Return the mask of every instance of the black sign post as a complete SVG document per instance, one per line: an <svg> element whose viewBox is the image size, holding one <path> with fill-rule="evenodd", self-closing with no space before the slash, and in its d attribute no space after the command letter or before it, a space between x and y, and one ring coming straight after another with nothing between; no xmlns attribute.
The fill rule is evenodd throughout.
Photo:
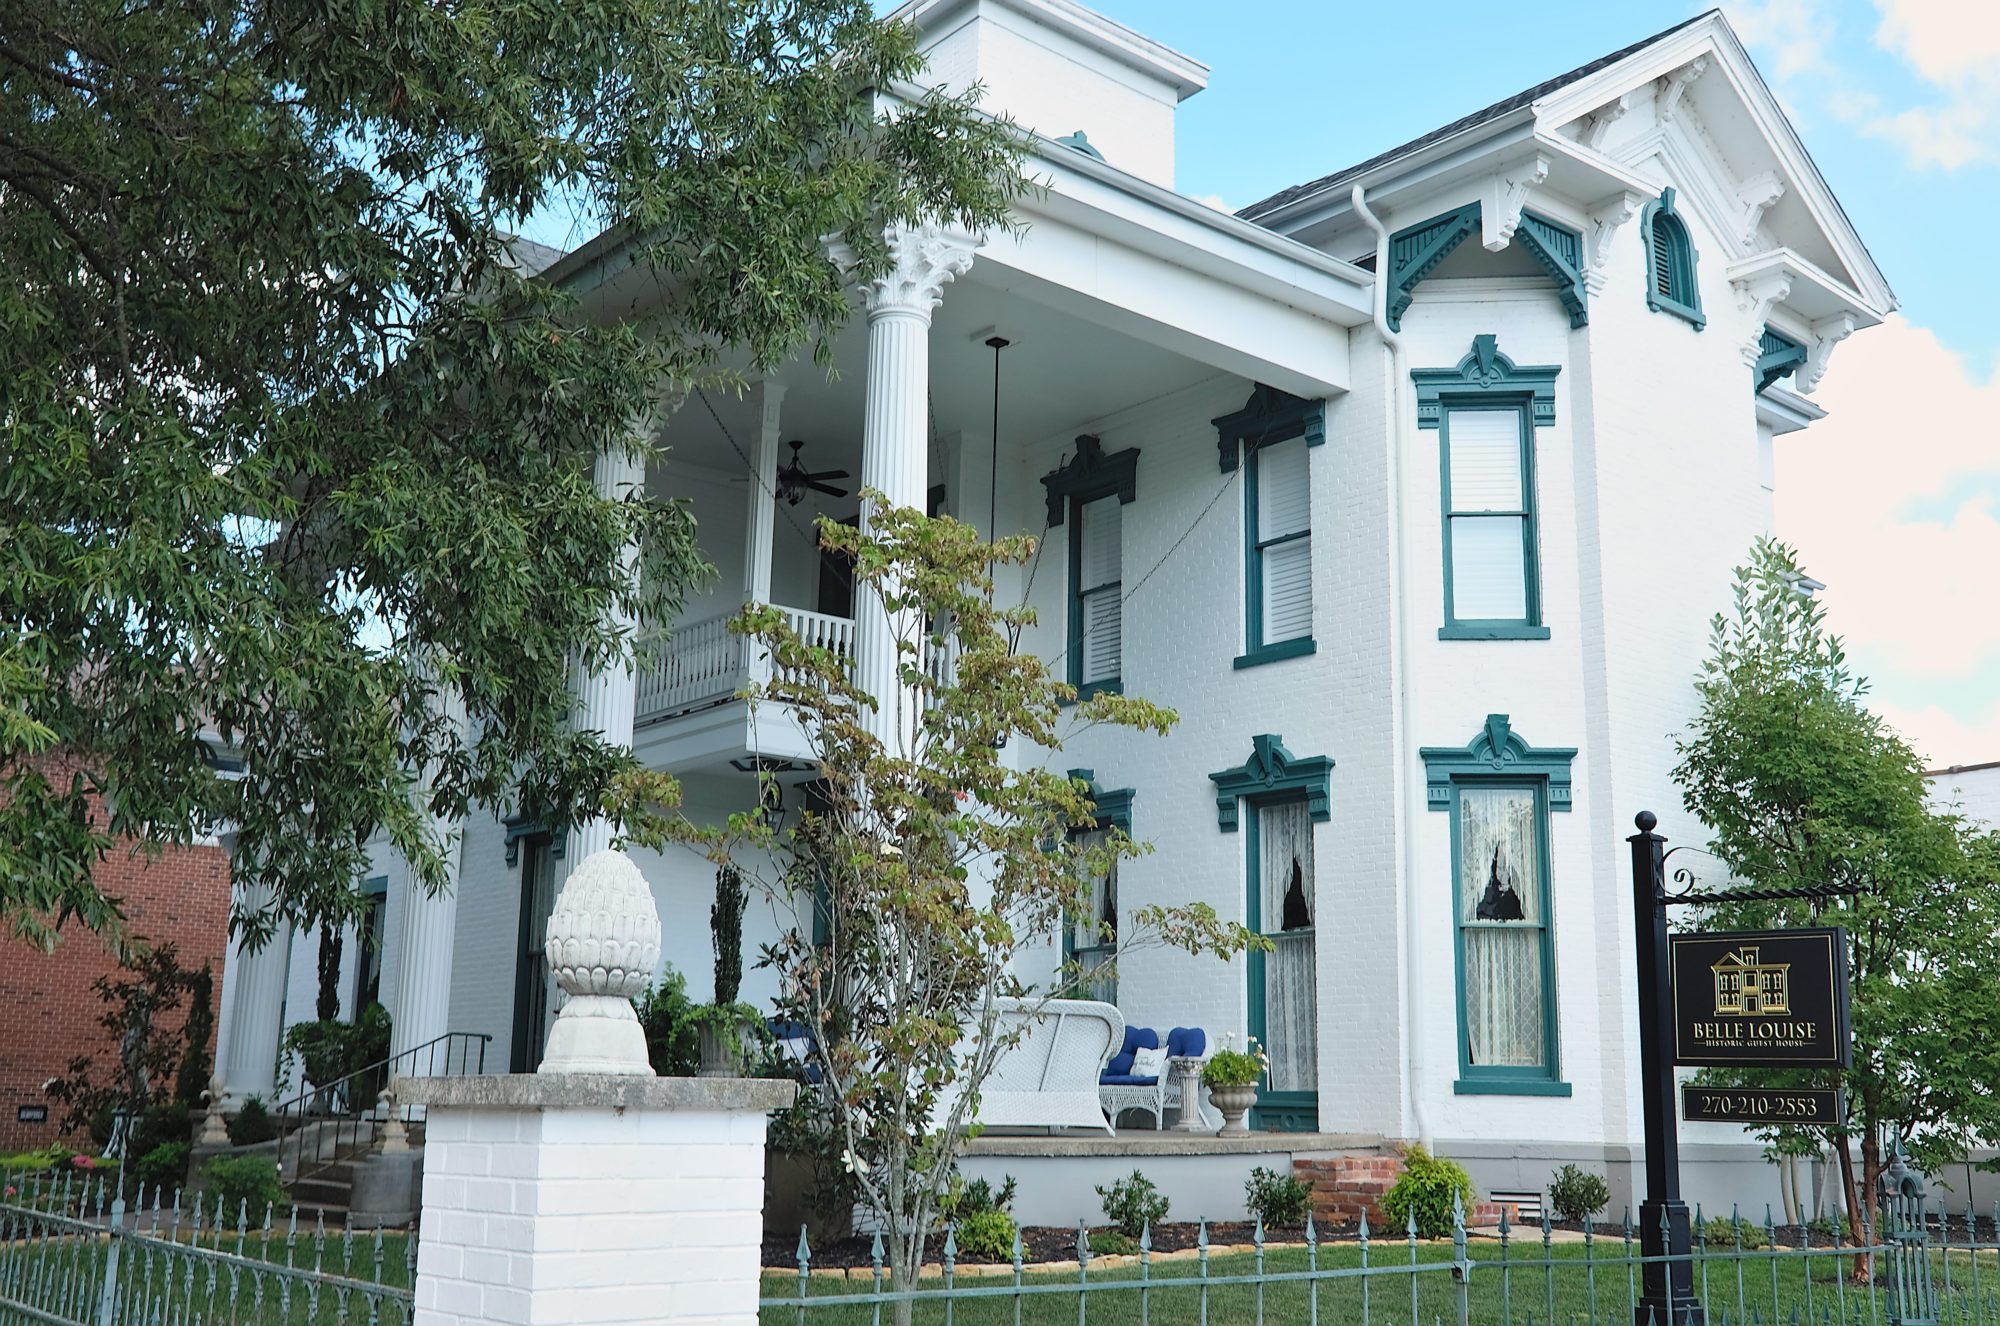
<svg viewBox="0 0 2000 1326"><path fill-rule="evenodd" d="M1673 1046L1673 1008L1669 962L1664 837L1653 832L1658 818L1644 810L1635 819L1639 832L1631 837L1638 976L1640 1049L1647 1195L1640 1208L1643 1293L1634 1307L1635 1326L1704 1326L1705 1315L1693 1288L1689 1211L1680 1196Z"/></svg>

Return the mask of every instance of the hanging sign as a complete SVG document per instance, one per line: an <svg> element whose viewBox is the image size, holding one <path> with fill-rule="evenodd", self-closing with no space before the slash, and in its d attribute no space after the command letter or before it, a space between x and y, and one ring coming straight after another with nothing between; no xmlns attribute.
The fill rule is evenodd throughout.
<svg viewBox="0 0 2000 1326"><path fill-rule="evenodd" d="M1849 1063L1847 941L1843 930L1824 927L1747 932L1669 934L1668 945L1673 997L1676 1065L1791 1068L1805 1066L1845 1066Z"/></svg>
<svg viewBox="0 0 2000 1326"><path fill-rule="evenodd" d="M1841 1123L1845 1116L1841 1091L1820 1089L1748 1089L1708 1087L1690 1083L1683 1085L1682 1115L1688 1122L1721 1122L1765 1125L1829 1126Z"/></svg>

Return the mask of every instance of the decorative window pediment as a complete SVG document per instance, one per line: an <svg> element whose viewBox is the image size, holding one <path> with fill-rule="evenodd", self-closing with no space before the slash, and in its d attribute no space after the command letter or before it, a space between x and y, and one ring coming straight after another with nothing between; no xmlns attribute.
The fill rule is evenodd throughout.
<svg viewBox="0 0 2000 1326"><path fill-rule="evenodd" d="M1427 802L1430 811L1449 810L1453 778L1476 776L1515 776L1547 779L1549 810L1568 812L1571 808L1571 768L1576 748L1535 748L1512 730L1508 714L1489 714L1481 731L1463 748L1424 747L1418 752L1426 768Z"/></svg>
<svg viewBox="0 0 2000 1326"><path fill-rule="evenodd" d="M1476 403L1482 401L1527 400L1530 404L1535 427L1551 426L1555 421L1555 382L1561 370L1559 365L1518 365L1498 350L1496 334L1478 334L1469 353L1452 369L1414 369L1411 374L1417 390L1417 415L1419 428L1437 429L1445 402Z"/></svg>
<svg viewBox="0 0 2000 1326"><path fill-rule="evenodd" d="M1077 453L1064 464L1041 479L1046 491L1047 522L1052 527L1064 524L1068 500L1072 497L1088 500L1115 494L1123 506L1136 499L1136 470L1139 454L1136 447L1106 455L1098 437L1086 434L1076 437Z"/></svg>
<svg viewBox="0 0 2000 1326"><path fill-rule="evenodd" d="M1067 772L1070 779L1083 782L1087 788L1087 795L1094 805L1093 817L1099 829L1114 827L1129 835L1131 831L1131 809L1135 789L1127 788L1108 790L1099 788L1092 769L1072 769Z"/></svg>
<svg viewBox="0 0 2000 1326"><path fill-rule="evenodd" d="M505 864L510 867L518 866L521 841L544 834L550 838L549 855L557 859L565 858L566 834L551 831L540 819L521 815L504 819L505 837L504 842Z"/></svg>
<svg viewBox="0 0 2000 1326"><path fill-rule="evenodd" d="M1239 802L1241 798L1293 794L1304 796L1310 818L1321 823L1330 818L1330 771L1335 763L1329 756L1297 757L1290 753L1276 734L1255 735L1251 755L1244 765L1208 775L1216 785L1218 828L1224 832L1235 832L1239 826Z"/></svg>
<svg viewBox="0 0 2000 1326"><path fill-rule="evenodd" d="M1310 448L1325 442L1325 401L1305 398L1259 383L1241 409L1211 420L1217 432L1220 471L1226 474L1237 470L1240 456L1253 448L1302 436Z"/></svg>
<svg viewBox="0 0 2000 1326"><path fill-rule="evenodd" d="M1761 393L1781 379L1797 372L1807 362L1808 350L1804 344L1766 326L1761 333L1758 357L1755 366L1756 383L1755 392Z"/></svg>

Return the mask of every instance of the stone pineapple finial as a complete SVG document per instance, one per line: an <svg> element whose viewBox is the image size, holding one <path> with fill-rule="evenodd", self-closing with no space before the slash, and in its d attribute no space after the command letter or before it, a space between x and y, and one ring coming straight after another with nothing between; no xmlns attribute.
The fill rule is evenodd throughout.
<svg viewBox="0 0 2000 1326"><path fill-rule="evenodd" d="M661 930L656 905L644 876L621 850L605 849L591 855L573 870L558 897L548 924L545 952L555 981L569 997L555 1020L539 1072L654 1075L631 1000L649 987L659 962Z"/></svg>

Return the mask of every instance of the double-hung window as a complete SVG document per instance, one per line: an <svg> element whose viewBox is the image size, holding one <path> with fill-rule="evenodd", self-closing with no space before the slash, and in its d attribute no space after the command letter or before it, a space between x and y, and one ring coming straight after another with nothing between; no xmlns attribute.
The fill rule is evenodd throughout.
<svg viewBox="0 0 2000 1326"><path fill-rule="evenodd" d="M1074 964L1077 997L1117 1004L1116 960L1118 935L1117 857L1109 848L1113 829L1104 827L1072 835L1081 874L1081 906L1066 922L1065 947L1067 959Z"/></svg>
<svg viewBox="0 0 2000 1326"><path fill-rule="evenodd" d="M1235 661L1238 668L1314 652L1309 468L1307 441L1301 436L1249 449L1245 490L1247 651Z"/></svg>
<svg viewBox="0 0 2000 1326"><path fill-rule="evenodd" d="M1544 638L1537 554L1532 422L1526 406L1498 403L1447 407L1442 422L1446 638Z"/></svg>
<svg viewBox="0 0 2000 1326"><path fill-rule="evenodd" d="M1115 493L1088 500L1072 498L1070 578L1070 679L1084 697L1101 690L1119 691L1122 681L1122 501Z"/></svg>
<svg viewBox="0 0 2000 1326"><path fill-rule="evenodd" d="M1553 1084L1557 1079L1553 952L1547 861L1547 814L1541 785L1461 777L1454 780L1454 902L1459 973L1462 1088L1478 1090L1532 1089L1531 1084Z"/></svg>

